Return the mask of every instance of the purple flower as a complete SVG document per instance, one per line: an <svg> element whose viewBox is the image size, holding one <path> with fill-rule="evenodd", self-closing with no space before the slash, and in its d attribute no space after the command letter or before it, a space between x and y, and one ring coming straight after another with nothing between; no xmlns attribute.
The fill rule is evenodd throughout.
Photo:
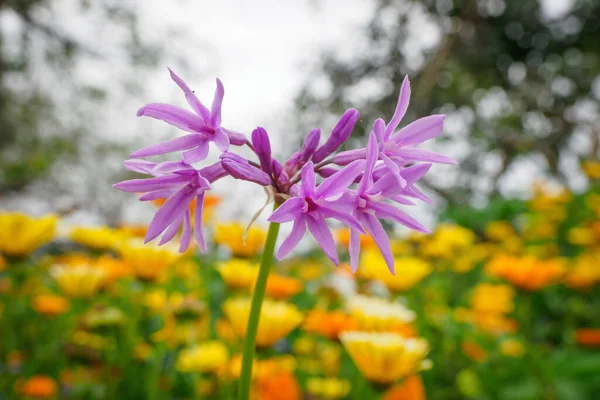
<svg viewBox="0 0 600 400"><path fill-rule="evenodd" d="M417 120L395 132L405 114L409 104L410 94L410 82L406 76L401 88L396 110L388 125L381 119L376 120L373 130L379 143L379 159L383 161L387 167L394 175L400 184L405 185L399 172L402 167L413 162L421 161L450 164L457 163L452 158L427 150L416 148L414 146L436 137L442 132L445 115L431 115ZM338 153L333 160L337 165L345 165L354 160L366 158L366 149L356 149Z"/></svg>
<svg viewBox="0 0 600 400"><path fill-rule="evenodd" d="M394 274L394 258L390 246L389 239L382 225L378 219L388 219L419 231L427 232L429 231L408 214L383 201L387 199L402 201L403 188L399 185L396 177L392 172L380 178L376 183L373 179L373 170L379 157L379 151L375 134L371 131L368 144L365 171L356 190L357 201L353 216L364 226L375 242L382 254L391 273ZM352 271L355 272L358 266L358 258L360 250L360 238L361 230L351 227L349 250ZM403 179L407 188L409 181L411 187L415 180L422 176L421 172L429 169L430 164L427 168L413 169Z"/></svg>
<svg viewBox="0 0 600 400"><path fill-rule="evenodd" d="M291 233L283 242L277 252L277 256L279 260L285 257L295 248L306 232L307 227L328 257L337 265L339 261L333 236L325 220L327 218L333 218L360 232L365 232L360 223L350 214L355 207L356 199L351 194L347 192L347 188L364 167L364 161L357 160L336 173L326 178L317 188L313 162L309 162L301 169L302 183L299 189L296 185L291 189L294 196L287 200L269 217L269 221L282 223L294 221Z"/></svg>
<svg viewBox="0 0 600 400"><path fill-rule="evenodd" d="M143 107L137 112L137 116L147 116L164 121L189 133L181 137L149 146L132 153L130 157L146 157L179 151L183 151L182 158L188 164L203 160L207 157L209 149L209 143L213 141L220 151L227 151L229 144L244 145L246 141L245 135L227 129L221 126L221 110L224 93L222 82L217 78L217 87L210 111L202 104L194 93L181 78L169 69L171 77L176 84L183 90L187 101L194 113L176 106L160 103L152 103Z"/></svg>
<svg viewBox="0 0 600 400"><path fill-rule="evenodd" d="M168 162L157 164L150 163L143 160L128 160L128 168L153 175L153 178L128 180L112 185L116 188L127 192L144 193L139 199L143 201L159 199L167 199L157 211L148 228L145 239L146 243L164 233L159 243L160 246L172 239L183 225L179 252L185 251L189 245L192 233L192 226L190 204L196 197L196 205L193 231L202 251L206 252L206 244L203 231L203 213L204 193L209 189L211 183L227 175L220 162L198 170L183 162Z"/></svg>
<svg viewBox="0 0 600 400"><path fill-rule="evenodd" d="M257 127L252 133L252 143L255 152L259 160L262 169L266 174L271 174L272 170L271 148L268 134L265 129L261 127Z"/></svg>
<svg viewBox="0 0 600 400"><path fill-rule="evenodd" d="M342 116L333 129L331 135L325 143L316 150L312 157L313 162L318 163L334 152L349 138L354 127L359 117L359 112L355 109L348 109Z"/></svg>

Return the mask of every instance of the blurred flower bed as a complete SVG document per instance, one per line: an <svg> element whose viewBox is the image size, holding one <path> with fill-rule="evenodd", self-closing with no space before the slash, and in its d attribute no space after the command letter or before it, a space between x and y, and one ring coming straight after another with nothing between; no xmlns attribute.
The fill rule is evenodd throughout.
<svg viewBox="0 0 600 400"><path fill-rule="evenodd" d="M393 239L397 276L392 276L368 237L363 237L360 267L354 276L346 264L336 269L315 250L277 265L269 278L257 336L258 356L254 369L252 398L259 399L491 399L594 399L600 392L600 191L596 188L577 196L565 190L553 192L538 186L531 201L497 200L484 209L449 209L433 234ZM176 247L143 245L144 227L80 227L58 235L60 221L52 216L39 218L13 213L0 214L0 399L229 399L234 395L241 366L241 340L245 332L258 259L267 232L254 225L243 240L244 225L214 220L208 211L208 225L213 230L212 251L200 258L193 248L180 255ZM339 247L347 248L348 232L339 231ZM206 207L214 211L219 199L211 198Z"/></svg>

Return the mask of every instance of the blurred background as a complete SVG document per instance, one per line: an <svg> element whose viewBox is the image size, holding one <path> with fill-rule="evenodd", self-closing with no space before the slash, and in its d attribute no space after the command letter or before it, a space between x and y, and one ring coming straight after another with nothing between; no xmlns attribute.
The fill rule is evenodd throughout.
<svg viewBox="0 0 600 400"><path fill-rule="evenodd" d="M374 398L387 395L400 399L600 399L600 327L598 281L600 277L600 158L600 2L593 0L367 0L224 1L0 0L0 290L1 296L0 399L35 397L27 385L48 390L48 398L227 398L233 391L213 367L192 367L180 360L183 349L213 340L200 358L234 359L235 346L216 330L218 321L233 321L220 305L251 284L232 284L227 277L251 272L264 239L264 215L257 227L255 242L243 246L240 233L265 200L262 190L248 183L216 184L210 219L214 245L208 257L178 256L131 244L157 208L109 186L130 176L121 164L134 149L179 135L167 124L134 116L138 108L150 101L184 105L179 88L170 80L166 66L178 72L203 100L211 97L216 76L225 83L223 114L229 128L246 133L261 125L270 133L275 153L286 159L314 126L329 132L343 111L354 106L362 115L346 148L361 146L376 117L392 115L403 77L409 75L413 92L405 122L434 113L446 113L444 133L428 147L457 159L458 166L435 166L419 186L437 203L407 209L436 233L425 240L392 226L398 239L394 252L407 266L394 283L372 271L353 277L330 268L307 243L302 254L278 271L290 296L274 297L300 310L304 317L270 344L264 356L291 355L295 368L274 369L291 379L305 398ZM391 304L358 303L370 310L400 305L417 316L391 329L429 340L433 367L420 375L403 374L375 385L337 334L314 329L335 314L342 326L356 315L348 293L387 299ZM68 282L97 282L81 294L60 283L69 264ZM123 372L128 367L149 385L105 384L109 377L120 383L133 376ZM200 332L175 340L176 329L192 321ZM41 345L35 339L53 319L58 327ZM339 352L338 368L327 369L323 356ZM108 318L109 324L98 331L85 319ZM361 270L382 264L376 257L361 261ZM316 264L323 268L315 277L300 271ZM375 328L352 321L349 325L364 332ZM388 393L397 383L401 394ZM272 398L256 389L257 398ZM341 249L347 239L340 230Z"/></svg>

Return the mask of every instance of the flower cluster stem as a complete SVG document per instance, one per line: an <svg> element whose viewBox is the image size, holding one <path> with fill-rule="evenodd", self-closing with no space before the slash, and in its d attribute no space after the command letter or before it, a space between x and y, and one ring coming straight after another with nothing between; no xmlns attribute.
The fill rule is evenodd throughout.
<svg viewBox="0 0 600 400"><path fill-rule="evenodd" d="M268 276L273 263L274 251L280 224L272 222L269 227L264 249L262 255L260 267L253 294L249 318L243 345L242 366L238 389L238 400L247 400L249 399L256 338L259 322L261 309L265 293ZM276 210L279 205L276 201L274 208Z"/></svg>

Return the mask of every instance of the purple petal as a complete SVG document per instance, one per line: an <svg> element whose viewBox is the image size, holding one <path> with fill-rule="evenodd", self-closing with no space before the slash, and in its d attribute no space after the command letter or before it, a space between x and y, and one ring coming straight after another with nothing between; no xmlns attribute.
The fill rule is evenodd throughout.
<svg viewBox="0 0 600 400"><path fill-rule="evenodd" d="M352 273L355 273L358 267L359 260L360 246L360 232L354 229L351 229L350 234L349 248L348 250L349 252L351 269Z"/></svg>
<svg viewBox="0 0 600 400"><path fill-rule="evenodd" d="M220 161L209 166L202 168L198 171L200 175L204 177L207 181L211 183L223 177L229 175L224 169Z"/></svg>
<svg viewBox="0 0 600 400"><path fill-rule="evenodd" d="M228 135L230 144L233 145L237 146L241 146L245 144L247 140L245 134L241 133L224 128L222 128L224 132Z"/></svg>
<svg viewBox="0 0 600 400"><path fill-rule="evenodd" d="M298 244L303 237L306 231L306 216L302 215L297 219L295 220L291 231L288 237L283 241L278 250L276 254L276 259L281 260L291 253Z"/></svg>
<svg viewBox="0 0 600 400"><path fill-rule="evenodd" d="M285 192L289 189L291 185L289 175L285 171L283 167L280 162L273 158L272 163L272 170L277 182L279 189Z"/></svg>
<svg viewBox="0 0 600 400"><path fill-rule="evenodd" d="M339 194L342 190L346 189L363 170L365 162L364 160L356 160L331 176L323 180L316 190L315 195L318 198L327 198Z"/></svg>
<svg viewBox="0 0 600 400"><path fill-rule="evenodd" d="M137 179L122 181L112 186L126 192L140 193L158 190L179 188L190 180L186 177L177 175L168 175L145 179Z"/></svg>
<svg viewBox="0 0 600 400"><path fill-rule="evenodd" d="M223 128L217 128L214 133L212 141L213 141L218 149L222 152L227 151L230 143L229 142L229 138L226 133L221 129Z"/></svg>
<svg viewBox="0 0 600 400"><path fill-rule="evenodd" d="M190 244L192 235L191 214L189 208L185 215L183 221L183 227L180 242L179 252L182 253L186 251Z"/></svg>
<svg viewBox="0 0 600 400"><path fill-rule="evenodd" d="M314 171L314 165L312 161L310 161L304 165L301 172L301 179L302 183L301 187L302 187L301 191L304 197L313 197L315 193L316 178Z"/></svg>
<svg viewBox="0 0 600 400"><path fill-rule="evenodd" d="M311 214L306 220L309 229L319 245L335 265L339 265L339 260L333 236L325 220L322 216L313 217Z"/></svg>
<svg viewBox="0 0 600 400"><path fill-rule="evenodd" d="M402 175L409 185L413 184L426 174L430 169L432 165L431 163L423 163L417 164L403 169L401 173Z"/></svg>
<svg viewBox="0 0 600 400"><path fill-rule="evenodd" d="M364 148L362 149L357 149L346 151L341 152L336 154L333 159L334 163L341 166L346 165L356 160L361 159L366 159L366 149Z"/></svg>
<svg viewBox="0 0 600 400"><path fill-rule="evenodd" d="M168 242L175 237L183 221L183 214L182 216L178 218L168 226L160 240L158 244L160 246Z"/></svg>
<svg viewBox="0 0 600 400"><path fill-rule="evenodd" d="M404 116L407 110L409 104L411 92L408 76L405 76L401 88L396 109L392 118L386 128L385 135L385 139L386 141L399 124Z"/></svg>
<svg viewBox="0 0 600 400"><path fill-rule="evenodd" d="M384 153L382 151L379 155L379 156L384 162L384 163L388 168L397 181L397 182L402 188L406 186L406 182L400 173L400 169L398 165Z"/></svg>
<svg viewBox="0 0 600 400"><path fill-rule="evenodd" d="M179 107L167 104L159 103L151 103L140 108L137 113L137 116L146 116L166 122L178 128L189 132L196 133L203 132L203 129L206 125L200 116Z"/></svg>
<svg viewBox="0 0 600 400"><path fill-rule="evenodd" d="M335 204L330 206L319 205L319 212L323 217L328 218L333 218L347 225L351 228L356 230L364 234L365 230L364 229L358 220L349 213L345 213L336 209Z"/></svg>
<svg viewBox="0 0 600 400"><path fill-rule="evenodd" d="M157 164L154 162L149 161L140 159L129 159L124 161L125 168L131 171L156 176L156 174L152 170Z"/></svg>
<svg viewBox="0 0 600 400"><path fill-rule="evenodd" d="M200 248L201 252L206 253L207 247L204 235L203 224L203 219L204 197L204 192L203 192L197 196L197 198L194 219L194 232L195 236Z"/></svg>
<svg viewBox="0 0 600 400"><path fill-rule="evenodd" d="M262 169L265 173L270 174L272 173L272 169L271 148L269 137L267 131L261 127L257 127L252 133L251 137L253 146L259 160Z"/></svg>
<svg viewBox="0 0 600 400"><path fill-rule="evenodd" d="M304 164L300 161L301 153L299 152L294 152L290 157L285 163L283 167L284 170L288 176L293 176L297 173L298 169L302 167Z"/></svg>
<svg viewBox="0 0 600 400"><path fill-rule="evenodd" d="M415 205L415 203L410 200L405 198L401 195L392 195L394 196L390 196L389 199L400 204L407 205ZM429 202L432 203L434 202Z"/></svg>
<svg viewBox="0 0 600 400"><path fill-rule="evenodd" d="M325 143L317 149L312 158L313 162L318 163L335 151L349 138L352 132L353 128L359 117L359 112L355 109L348 109L342 116L333 129L331 135Z"/></svg>
<svg viewBox="0 0 600 400"><path fill-rule="evenodd" d="M389 239L383 227L377 218L368 213L360 213L359 217L378 247L392 275L395 275L394 268L394 258L391 249Z"/></svg>
<svg viewBox="0 0 600 400"><path fill-rule="evenodd" d="M378 142L380 143L384 143L385 141L385 123L383 119L379 118L375 121L373 132L374 132Z"/></svg>
<svg viewBox="0 0 600 400"><path fill-rule="evenodd" d="M298 218L302 214L304 209L306 205L306 202L303 198L294 197L287 200L276 209L271 215L268 219L269 222L273 222L284 223Z"/></svg>
<svg viewBox="0 0 600 400"><path fill-rule="evenodd" d="M330 177L339 171L339 169L331 167L321 167L317 172L318 174L324 178Z"/></svg>
<svg viewBox="0 0 600 400"><path fill-rule="evenodd" d="M402 194L408 196L415 198L417 198L425 202L425 203L432 204L434 203L430 198L414 186L410 186L405 189Z"/></svg>
<svg viewBox="0 0 600 400"><path fill-rule="evenodd" d="M232 153L223 153L221 157L221 163L224 169L234 178L253 182L265 186L269 185L271 182L271 178L263 171L249 164L247 160L239 156Z"/></svg>
<svg viewBox="0 0 600 400"><path fill-rule="evenodd" d="M391 140L397 145L408 146L418 144L435 137L439 136L442 132L445 115L441 114L442 115L433 115L418 119L400 130L392 136Z"/></svg>
<svg viewBox="0 0 600 400"><path fill-rule="evenodd" d="M149 201L159 199L166 199L173 195L176 191L177 190L171 189L165 189L163 190L158 190L150 191L139 197L140 202L141 201Z"/></svg>
<svg viewBox="0 0 600 400"><path fill-rule="evenodd" d="M201 116L203 120L207 123L210 121L210 113L208 109L203 105L194 93L181 78L177 75L169 68L168 68L171 77L174 82L184 91L186 99L191 108L199 115Z"/></svg>
<svg viewBox="0 0 600 400"><path fill-rule="evenodd" d="M154 239L172 223L184 214L196 194L196 191L190 183L182 188L172 196L168 198L165 202L157 211L148 228L145 239L146 243Z"/></svg>
<svg viewBox="0 0 600 400"><path fill-rule="evenodd" d="M202 142L198 143L197 147L186 151L182 153L182 158L186 164L192 164L196 162L205 160L207 158L209 151L209 142L206 138Z"/></svg>
<svg viewBox="0 0 600 400"><path fill-rule="evenodd" d="M221 111L222 103L224 95L224 88L222 82L217 77L216 82L217 86L216 89L215 94L211 108L211 125L214 127L219 127L221 123Z"/></svg>
<svg viewBox="0 0 600 400"><path fill-rule="evenodd" d="M431 162L435 163L450 164L458 164L455 160L451 158L441 154L427 150L415 148L403 148L393 153L409 162L416 161Z"/></svg>
<svg viewBox="0 0 600 400"><path fill-rule="evenodd" d="M375 211L377 218L388 219L397 222L410 228L416 230L427 233L430 233L430 231L424 227L417 221L402 211L391 205L385 203L379 202L373 202L369 204L370 208Z"/></svg>
<svg viewBox="0 0 600 400"><path fill-rule="evenodd" d="M189 170L191 166L181 161L169 161L156 164L152 171L153 172L158 175L168 174L184 170Z"/></svg>
<svg viewBox="0 0 600 400"><path fill-rule="evenodd" d="M194 133L170 140L152 145L149 146L136 151L130 155L131 158L146 157L190 149L197 146L201 143L205 141L204 135Z"/></svg>
<svg viewBox="0 0 600 400"><path fill-rule="evenodd" d="M308 161L312 157L318 146L320 139L320 133L321 135L320 129L316 128L311 130L311 131L307 136L303 145L300 155L300 160L304 163Z"/></svg>
<svg viewBox="0 0 600 400"><path fill-rule="evenodd" d="M358 187L357 192L360 194L364 193L373 183L373 179L372 172L375 165L379 157L379 151L376 138L374 132L369 133L369 138L367 148L367 156L366 160L365 171L361 180Z"/></svg>

